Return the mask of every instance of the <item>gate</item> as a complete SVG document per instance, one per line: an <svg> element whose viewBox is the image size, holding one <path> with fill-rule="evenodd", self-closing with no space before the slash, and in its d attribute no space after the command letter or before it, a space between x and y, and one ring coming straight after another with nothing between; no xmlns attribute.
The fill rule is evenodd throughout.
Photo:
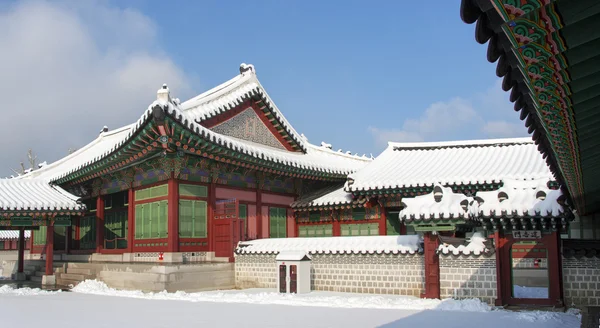
<svg viewBox="0 0 600 328"><path fill-rule="evenodd" d="M213 235L215 255L217 257L226 257L233 261L233 252L239 241L244 240L244 221L239 218L239 205L237 199L231 199L229 200L222 200L216 201L215 206L213 225Z"/></svg>

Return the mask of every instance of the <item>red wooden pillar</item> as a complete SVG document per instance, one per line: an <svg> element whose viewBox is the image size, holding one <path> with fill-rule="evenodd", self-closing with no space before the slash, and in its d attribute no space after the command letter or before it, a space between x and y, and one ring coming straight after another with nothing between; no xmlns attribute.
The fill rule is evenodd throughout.
<svg viewBox="0 0 600 328"><path fill-rule="evenodd" d="M51 222L48 222L47 230L46 243L46 256L45 271L45 275L53 275L53 258L54 236L54 227Z"/></svg>
<svg viewBox="0 0 600 328"><path fill-rule="evenodd" d="M332 222L332 235L335 236L341 236L341 225L340 218L334 218Z"/></svg>
<svg viewBox="0 0 600 328"><path fill-rule="evenodd" d="M286 222L290 221L289 218L292 218L291 222L292 228L291 226L292 229L288 229L289 232L290 230L293 232L289 235L286 236L289 237L297 237L298 235L297 229L297 225L294 214L293 210L290 208L289 207L286 211Z"/></svg>
<svg viewBox="0 0 600 328"><path fill-rule="evenodd" d="M384 207L383 206L379 206L380 213L379 228L379 235L381 235L382 236L387 235L387 214Z"/></svg>
<svg viewBox="0 0 600 328"><path fill-rule="evenodd" d="M497 230L494 234L495 245L496 255L496 270L497 292L497 297L495 301L495 306L501 306L505 304L507 299L508 299L509 295L506 295L505 288L506 287L503 283L504 279L502 279L503 275L503 266L505 265L504 260L505 246L507 242L506 238ZM510 280L508 284L511 284Z"/></svg>
<svg viewBox="0 0 600 328"><path fill-rule="evenodd" d="M263 223L262 206L262 191L259 189L257 189L256 200L256 223L257 239L259 239L263 238L263 234L262 227Z"/></svg>
<svg viewBox="0 0 600 328"><path fill-rule="evenodd" d="M25 233L24 228L20 228L19 231L18 252L18 273L23 273L24 269L24 260L25 238Z"/></svg>
<svg viewBox="0 0 600 328"><path fill-rule="evenodd" d="M560 240L558 231L554 231L545 238L548 242L544 243L548 245L547 249L548 259L549 288L549 293L548 295L554 306L563 307L562 284L560 278L560 259L559 242Z"/></svg>
<svg viewBox="0 0 600 328"><path fill-rule="evenodd" d="M179 185L177 180L172 176L172 178L168 180L168 240L167 252L179 252Z"/></svg>
<svg viewBox="0 0 600 328"><path fill-rule="evenodd" d="M102 195L97 196L96 227L96 252L99 254L104 247L104 231L105 225L104 218L104 207L105 209L104 199Z"/></svg>
<svg viewBox="0 0 600 328"><path fill-rule="evenodd" d="M431 232L426 232L424 238L424 250L425 272L425 292L420 296L423 298L440 298L440 280L439 257L436 251L439 245L439 239Z"/></svg>
<svg viewBox="0 0 600 328"><path fill-rule="evenodd" d="M211 251L215 251L214 238L214 220L216 201L216 184L212 181L209 186L208 205L208 218L207 222L208 226L208 238L209 248Z"/></svg>
<svg viewBox="0 0 600 328"><path fill-rule="evenodd" d="M128 224L127 247L127 253L133 253L134 240L135 234L135 209L134 196L134 192L133 188L129 188L128 193Z"/></svg>

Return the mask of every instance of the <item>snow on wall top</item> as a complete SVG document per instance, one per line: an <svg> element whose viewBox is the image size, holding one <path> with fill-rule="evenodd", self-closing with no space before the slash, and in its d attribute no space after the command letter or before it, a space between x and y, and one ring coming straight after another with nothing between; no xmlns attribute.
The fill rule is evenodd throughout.
<svg viewBox="0 0 600 328"><path fill-rule="evenodd" d="M438 250L441 254L466 255L481 255L485 253L489 253L491 251L485 246L486 239L481 232L475 232L469 241L468 245L461 245L457 246L450 244L443 243L439 245Z"/></svg>
<svg viewBox="0 0 600 328"><path fill-rule="evenodd" d="M0 230L0 240L18 240L19 238L19 231L17 230ZM25 230L24 233L26 239L30 238L31 234L31 230Z"/></svg>
<svg viewBox="0 0 600 328"><path fill-rule="evenodd" d="M63 210L76 211L84 209L84 205L77 203L78 197L74 196L57 186L50 185L45 180L35 179L0 179L0 210L8 211L37 210Z"/></svg>
<svg viewBox="0 0 600 328"><path fill-rule="evenodd" d="M342 237L300 238L271 238L240 242L235 250L236 254L276 254L281 252L296 251L302 251L308 254L379 254L383 253L388 254L413 254L421 251L421 243L422 241L418 235L404 235L402 236L364 236Z"/></svg>
<svg viewBox="0 0 600 328"><path fill-rule="evenodd" d="M291 204L291 208L298 209L314 207L333 206L352 203L352 194L344 191L343 185L338 185L329 187L314 191L302 196L297 200Z"/></svg>
<svg viewBox="0 0 600 328"><path fill-rule="evenodd" d="M305 151L307 150L306 142L287 120L280 111L265 90L257 78L255 69L253 65L248 65L244 63L240 65L240 74L228 81L193 98L181 104L181 107L186 115L197 122L200 122L227 111L234 108L245 100L254 95L261 97L277 119L282 125L285 130L300 147Z"/></svg>
<svg viewBox="0 0 600 328"><path fill-rule="evenodd" d="M475 217L522 217L532 216L541 217L559 217L565 215L565 210L559 202L559 198L564 194L559 190L552 190L547 187L548 180L544 179L529 181L521 181L508 179L503 181L503 187L494 191L477 192L475 200L468 210Z"/></svg>
<svg viewBox="0 0 600 328"><path fill-rule="evenodd" d="M433 191L428 194L419 196L412 198L405 198L402 200L404 207L399 214L399 218L404 221L419 220L442 219L449 219L468 218L469 214L468 209L468 204L473 200L461 193L454 193L451 188L446 187L436 184Z"/></svg>
<svg viewBox="0 0 600 328"><path fill-rule="evenodd" d="M528 138L516 138L512 139L499 139L464 141L412 143L389 143L387 149L371 163L359 171L350 175L345 187L346 191L357 191L383 189L395 189L422 186L431 186L436 183L443 185L462 184L480 184L498 182L504 179L516 179L527 180L543 178L549 180L553 179L552 174L533 141Z"/></svg>

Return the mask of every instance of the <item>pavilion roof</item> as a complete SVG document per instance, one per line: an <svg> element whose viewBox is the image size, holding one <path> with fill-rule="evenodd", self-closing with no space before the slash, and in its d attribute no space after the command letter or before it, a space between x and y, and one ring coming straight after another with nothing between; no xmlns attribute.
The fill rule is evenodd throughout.
<svg viewBox="0 0 600 328"><path fill-rule="evenodd" d="M78 212L85 209L85 206L78 202L78 197L74 196L57 186L48 184L45 180L33 179L28 180L20 179L0 179L0 212Z"/></svg>
<svg viewBox="0 0 600 328"><path fill-rule="evenodd" d="M436 184L447 186L498 185L505 179L518 179L522 180L541 179L552 180L553 176L536 147L533 141L528 138L476 140L443 142L401 143L389 143L387 149L372 162L357 172L350 175L344 189L353 193L370 192L381 190L399 190L424 187L429 191Z"/></svg>
<svg viewBox="0 0 600 328"><path fill-rule="evenodd" d="M353 204L353 199L352 194L344 190L343 184L340 184L313 191L301 196L296 201L291 204L291 207L296 210L308 210L324 208L335 208L344 205Z"/></svg>
<svg viewBox="0 0 600 328"><path fill-rule="evenodd" d="M90 167L101 164L115 170L133 161L133 155L131 160L122 161L124 155L118 152L137 153L135 160L158 153L164 150L161 146L160 135L148 133L151 129L155 134L161 127L173 135L175 129L181 130L181 134L168 136L172 143L181 145L187 141L197 141L232 154L236 154L252 160L269 163L273 166L294 168L308 174L320 174L333 176L339 179L371 162L371 158L333 151L325 144L321 146L313 145L304 140L305 152L296 152L283 150L224 135L213 131L203 126L190 117L177 101L169 97L167 101L154 101L141 116L136 123L111 131L103 131L94 141L66 157L20 177L21 179L36 178L60 183L70 180L70 176L77 172L94 171ZM162 120L168 118L170 123L156 123L155 118L158 114ZM132 150L123 148L140 138L145 139L132 146ZM181 139L185 133L186 140ZM159 143L158 147L151 145ZM198 155L203 153L198 149Z"/></svg>

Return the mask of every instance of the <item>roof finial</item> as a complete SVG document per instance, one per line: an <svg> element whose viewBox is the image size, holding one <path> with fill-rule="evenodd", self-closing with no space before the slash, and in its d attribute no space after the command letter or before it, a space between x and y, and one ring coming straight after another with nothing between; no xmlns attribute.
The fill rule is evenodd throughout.
<svg viewBox="0 0 600 328"><path fill-rule="evenodd" d="M104 126L103 127L100 132L100 133L104 133L108 132L108 128L106 125Z"/></svg>
<svg viewBox="0 0 600 328"><path fill-rule="evenodd" d="M256 72L254 66L251 64L241 63L240 66L239 71L240 69L240 74L244 74L244 73L249 71L255 74Z"/></svg>
<svg viewBox="0 0 600 328"><path fill-rule="evenodd" d="M167 85L168 84L163 84L162 88L157 91L157 98L158 102L164 105L168 103L170 98L170 91Z"/></svg>

